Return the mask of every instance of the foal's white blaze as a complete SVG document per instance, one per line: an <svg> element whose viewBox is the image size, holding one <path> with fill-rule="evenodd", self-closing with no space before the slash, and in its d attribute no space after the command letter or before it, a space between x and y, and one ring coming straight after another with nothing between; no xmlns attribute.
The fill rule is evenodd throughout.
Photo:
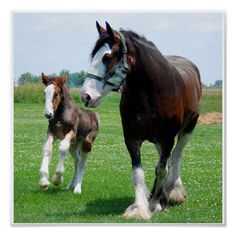
<svg viewBox="0 0 236 236"><path fill-rule="evenodd" d="M45 93L45 110L44 114L48 116L53 116L54 111L53 110L53 106L52 102L54 93L54 86L55 85L51 84L47 86L44 91Z"/></svg>

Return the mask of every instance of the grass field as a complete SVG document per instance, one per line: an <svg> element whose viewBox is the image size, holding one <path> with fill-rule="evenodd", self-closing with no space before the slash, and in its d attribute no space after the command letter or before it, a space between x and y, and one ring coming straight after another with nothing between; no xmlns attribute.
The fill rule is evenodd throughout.
<svg viewBox="0 0 236 236"><path fill-rule="evenodd" d="M190 143L185 150L181 168L182 177L187 193L187 201L181 206L170 207L164 212L153 214L152 219L148 221L123 219L122 212L134 201L134 192L131 180L131 167L130 158L124 143L119 111L119 95L114 94L105 98L102 104L96 111L100 113L101 128L88 161L83 183L81 196L65 189L70 180L73 170L72 159L69 155L66 161L66 169L62 185L58 188L52 186L45 192L41 191L38 185L39 179L39 171L41 160L42 144L44 143L47 126L47 121L43 116L44 103L15 103L14 112L14 223L21 223L148 223L222 223L222 125L198 125L193 135ZM145 142L142 149L142 161L146 176L146 183L150 190L154 177L154 168L157 161L157 154L152 144ZM206 93L203 97L202 113L212 108L208 101L214 101L216 109L221 109L221 97L217 96L218 100L210 98ZM54 174L58 157L58 141L54 145L53 156L50 171L50 177Z"/></svg>

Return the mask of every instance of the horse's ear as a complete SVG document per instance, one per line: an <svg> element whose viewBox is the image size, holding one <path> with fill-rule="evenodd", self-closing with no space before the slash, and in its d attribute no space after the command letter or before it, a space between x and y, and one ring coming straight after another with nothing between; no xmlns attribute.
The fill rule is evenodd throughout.
<svg viewBox="0 0 236 236"><path fill-rule="evenodd" d="M58 77L57 81L56 79L56 84L59 86L61 86L65 83L67 79L67 75L65 74L64 76Z"/></svg>
<svg viewBox="0 0 236 236"><path fill-rule="evenodd" d="M115 32L114 31L111 27L107 21L106 24L106 29L108 34L113 41L115 38Z"/></svg>
<svg viewBox="0 0 236 236"><path fill-rule="evenodd" d="M99 21L96 21L96 25L99 35L100 35L106 31L98 22Z"/></svg>
<svg viewBox="0 0 236 236"><path fill-rule="evenodd" d="M42 81L45 86L47 86L48 82L49 84L49 80L48 76L47 76L43 73L41 73L41 75Z"/></svg>

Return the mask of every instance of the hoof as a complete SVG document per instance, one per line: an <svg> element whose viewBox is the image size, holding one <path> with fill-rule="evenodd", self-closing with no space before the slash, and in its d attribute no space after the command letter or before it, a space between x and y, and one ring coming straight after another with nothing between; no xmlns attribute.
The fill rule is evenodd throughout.
<svg viewBox="0 0 236 236"><path fill-rule="evenodd" d="M75 188L76 184L74 184L73 180L68 184L66 189L69 190L73 190Z"/></svg>
<svg viewBox="0 0 236 236"><path fill-rule="evenodd" d="M141 206L134 204L133 204L127 208L123 215L126 218L140 219L149 220L151 217L151 213L149 209L142 208Z"/></svg>
<svg viewBox="0 0 236 236"><path fill-rule="evenodd" d="M50 184L50 183L47 178L42 178L39 183L40 188L44 191L46 191L48 188Z"/></svg>
<svg viewBox="0 0 236 236"><path fill-rule="evenodd" d="M154 199L155 198L151 198L149 202L149 209L153 212L159 212L163 211L163 209L159 201Z"/></svg>
<svg viewBox="0 0 236 236"><path fill-rule="evenodd" d="M82 192L80 184L78 187L77 185L74 189L73 193L76 194L81 194Z"/></svg>
<svg viewBox="0 0 236 236"><path fill-rule="evenodd" d="M171 190L169 194L168 199L169 204L174 205L179 205L183 203L186 199L186 194L182 186L181 187L177 186L175 186L175 188Z"/></svg>
<svg viewBox="0 0 236 236"><path fill-rule="evenodd" d="M53 185L55 186L59 186L63 181L63 176L61 174L57 174L53 176Z"/></svg>

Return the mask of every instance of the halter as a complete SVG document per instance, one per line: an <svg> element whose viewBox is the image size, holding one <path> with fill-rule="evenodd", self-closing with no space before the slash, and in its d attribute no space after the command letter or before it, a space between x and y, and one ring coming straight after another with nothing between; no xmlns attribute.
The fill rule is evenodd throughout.
<svg viewBox="0 0 236 236"><path fill-rule="evenodd" d="M105 87L105 85L108 85L113 87L118 90L123 83L126 77L130 70L127 61L127 49L125 39L122 33L121 32L117 32L119 35L121 39L121 42L123 49L122 51L123 55L120 61L113 67L108 71L104 77L101 77L94 74L89 73L88 72L87 77L95 79L104 83L103 87ZM116 75L122 79L120 84L118 85L112 82L108 81L111 76Z"/></svg>

